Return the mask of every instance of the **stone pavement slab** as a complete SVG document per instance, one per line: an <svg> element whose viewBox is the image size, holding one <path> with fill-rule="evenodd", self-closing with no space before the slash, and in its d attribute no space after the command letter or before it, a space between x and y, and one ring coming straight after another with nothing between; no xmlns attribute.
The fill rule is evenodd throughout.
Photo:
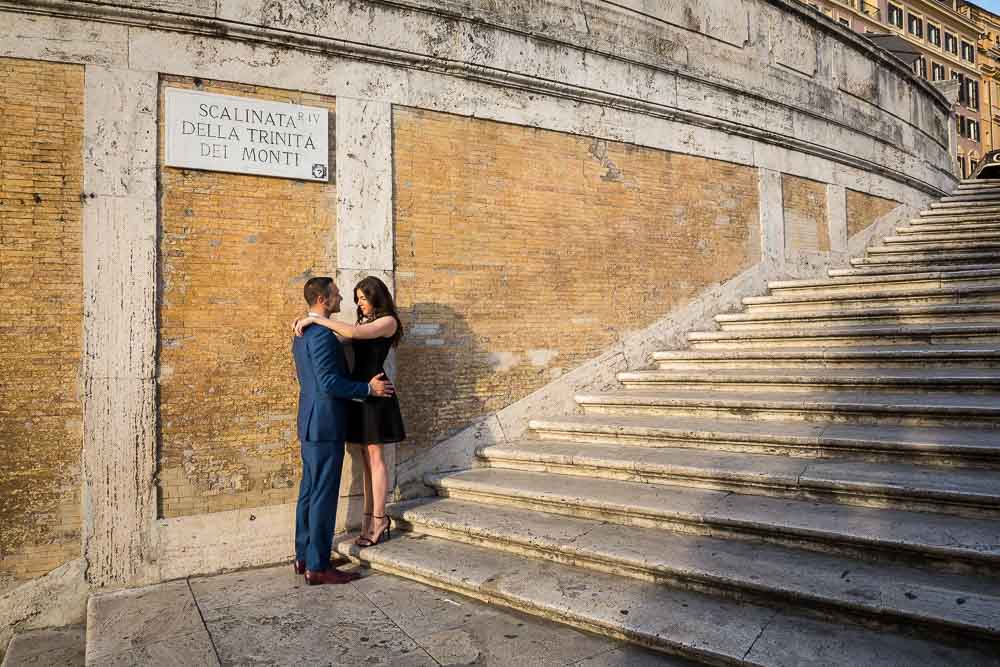
<svg viewBox="0 0 1000 667"><path fill-rule="evenodd" d="M274 595L259 601L220 608L206 617L206 623L223 664L289 665L362 664L434 665L433 661L415 641L400 631L385 615L371 605L353 585L309 587L294 585L284 595ZM290 570L284 579L290 583L296 580Z"/></svg>
<svg viewBox="0 0 1000 667"><path fill-rule="evenodd" d="M88 665L99 665L105 667L217 667L220 663L213 647L206 638L204 628L198 632L172 637L159 641L146 643L136 648L117 653L102 655L92 659L88 656Z"/></svg>
<svg viewBox="0 0 1000 667"><path fill-rule="evenodd" d="M185 664L218 665L211 643L187 581L182 580L136 589L119 591L91 597L88 605L87 628L87 665L122 665Z"/></svg>
<svg viewBox="0 0 1000 667"><path fill-rule="evenodd" d="M438 664L491 664L502 665L529 664L540 667L572 664L608 651L609 640L499 608L489 606L462 596L433 589L421 584L388 576L374 576L362 581L359 587L369 599L378 602L379 606L403 631L419 640Z"/></svg>
<svg viewBox="0 0 1000 667"><path fill-rule="evenodd" d="M85 663L85 629L83 625L52 629L36 630L17 634L8 646L1 667L82 667Z"/></svg>
<svg viewBox="0 0 1000 667"><path fill-rule="evenodd" d="M582 631L393 576L362 569L363 578L348 585L310 587L287 565L228 573L99 596L92 605L89 664L135 666L265 665L269 666L358 665L428 666L451 665L504 665L611 667L618 665L691 667L690 663Z"/></svg>

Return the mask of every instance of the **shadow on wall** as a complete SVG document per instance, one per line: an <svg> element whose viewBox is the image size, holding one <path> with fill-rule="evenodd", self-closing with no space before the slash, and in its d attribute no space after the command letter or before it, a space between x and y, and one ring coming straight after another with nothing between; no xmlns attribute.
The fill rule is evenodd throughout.
<svg viewBox="0 0 1000 667"><path fill-rule="evenodd" d="M504 383L505 373L499 371L484 348L488 341L470 329L464 316L448 306L438 303L417 302L400 310L405 334L396 352L396 368L395 379L408 438L397 450L397 464L408 460L421 451L453 435L498 406L487 405L486 396L496 396L495 385Z"/></svg>

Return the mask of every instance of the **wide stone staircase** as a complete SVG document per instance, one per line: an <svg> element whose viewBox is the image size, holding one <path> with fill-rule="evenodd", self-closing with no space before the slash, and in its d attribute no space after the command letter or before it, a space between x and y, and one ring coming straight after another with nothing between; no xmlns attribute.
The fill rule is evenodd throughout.
<svg viewBox="0 0 1000 667"><path fill-rule="evenodd" d="M619 390L577 396L578 413L533 421L528 438L478 450L481 467L425 479L439 495L389 507L402 534L363 552L342 541L337 549L379 569L637 643L709 665L1000 665L1000 181L963 181L958 188L827 278L771 282L768 295L745 298L743 312L717 315L718 330L689 333L690 349L657 352L649 369L621 373Z"/></svg>

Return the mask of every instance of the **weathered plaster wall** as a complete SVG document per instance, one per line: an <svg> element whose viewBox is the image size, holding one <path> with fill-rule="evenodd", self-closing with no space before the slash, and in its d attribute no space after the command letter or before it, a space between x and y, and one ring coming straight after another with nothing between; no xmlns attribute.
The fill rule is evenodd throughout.
<svg viewBox="0 0 1000 667"><path fill-rule="evenodd" d="M394 145L397 298L408 332L398 352L398 382L410 439L399 455L401 460L464 427L473 419L514 402L605 350L626 332L647 326L708 287L731 278L760 260L757 172L749 167L619 143L445 114L396 108L393 119Z"/></svg>
<svg viewBox="0 0 1000 667"><path fill-rule="evenodd" d="M81 554L80 457L82 442L82 409L78 387L82 349L82 224L84 68L78 65L0 58L0 208L0 591L47 572Z"/></svg>

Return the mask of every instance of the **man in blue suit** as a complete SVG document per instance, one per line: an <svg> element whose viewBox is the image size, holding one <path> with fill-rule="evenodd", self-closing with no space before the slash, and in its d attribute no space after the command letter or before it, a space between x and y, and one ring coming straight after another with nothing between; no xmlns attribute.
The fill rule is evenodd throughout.
<svg viewBox="0 0 1000 667"><path fill-rule="evenodd" d="M300 388L298 415L298 437L300 442L303 472L297 505L295 540L296 557L295 571L304 575L308 584L335 584L346 583L357 578L358 574L341 572L329 567L344 453L346 401L371 396L392 396L394 389L390 381L380 374L367 383L351 381L341 346L334 333L322 326L310 326L294 340L292 349ZM303 292L312 316L328 317L340 310L341 294L330 277L315 277L306 282Z"/></svg>

